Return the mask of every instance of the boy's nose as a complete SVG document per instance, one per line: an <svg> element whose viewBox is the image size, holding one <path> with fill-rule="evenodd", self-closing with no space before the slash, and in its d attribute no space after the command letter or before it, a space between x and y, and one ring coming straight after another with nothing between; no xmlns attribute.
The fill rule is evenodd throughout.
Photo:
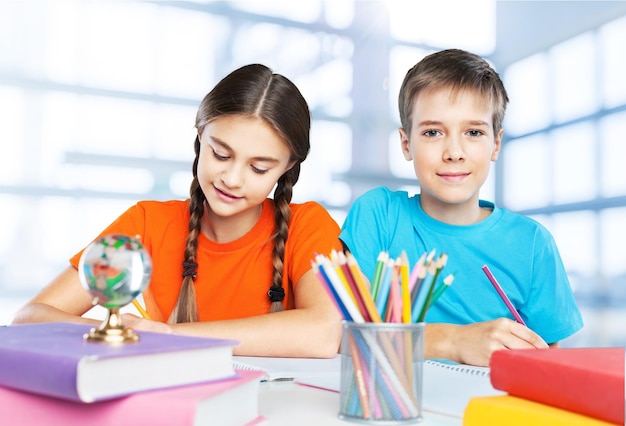
<svg viewBox="0 0 626 426"><path fill-rule="evenodd" d="M444 159L447 161L458 161L464 158L464 153L462 145L460 140L456 137L449 137L445 144L444 155Z"/></svg>

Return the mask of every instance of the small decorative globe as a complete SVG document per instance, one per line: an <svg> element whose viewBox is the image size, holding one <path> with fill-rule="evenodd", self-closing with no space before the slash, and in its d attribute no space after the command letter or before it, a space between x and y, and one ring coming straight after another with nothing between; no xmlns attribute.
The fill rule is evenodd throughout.
<svg viewBox="0 0 626 426"><path fill-rule="evenodd" d="M79 277L83 286L93 298L93 303L109 308L119 308L128 304L146 288L150 280L152 269L152 262L150 256L139 240L124 235L114 234L102 237L90 244L84 251L80 260L78 269Z"/></svg>

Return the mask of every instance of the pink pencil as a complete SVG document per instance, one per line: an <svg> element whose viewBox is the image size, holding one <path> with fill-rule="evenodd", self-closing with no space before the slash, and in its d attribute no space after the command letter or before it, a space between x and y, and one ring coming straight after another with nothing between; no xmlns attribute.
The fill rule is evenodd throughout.
<svg viewBox="0 0 626 426"><path fill-rule="evenodd" d="M491 272L487 265L484 265L482 268L487 277L492 284L507 307L518 323L523 324L521 325L526 325L521 317L498 282Z"/></svg>

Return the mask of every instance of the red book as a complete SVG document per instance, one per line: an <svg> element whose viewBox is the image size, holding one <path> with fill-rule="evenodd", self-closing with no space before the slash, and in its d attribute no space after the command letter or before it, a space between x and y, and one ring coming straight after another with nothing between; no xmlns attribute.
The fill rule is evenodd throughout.
<svg viewBox="0 0 626 426"><path fill-rule="evenodd" d="M617 424L624 425L625 417L625 349L621 347L613 348L571 348L500 350L492 355L490 367L491 371L490 376L493 387L519 397Z"/></svg>
<svg viewBox="0 0 626 426"><path fill-rule="evenodd" d="M3 424L22 425L71 426L137 426L141 425L162 426L191 426L200 424L250 426L266 423L267 419L259 414L258 393L260 379L265 374L257 371L239 371L237 376L225 380L140 392L120 398L86 404L8 388L0 387L0 413Z"/></svg>

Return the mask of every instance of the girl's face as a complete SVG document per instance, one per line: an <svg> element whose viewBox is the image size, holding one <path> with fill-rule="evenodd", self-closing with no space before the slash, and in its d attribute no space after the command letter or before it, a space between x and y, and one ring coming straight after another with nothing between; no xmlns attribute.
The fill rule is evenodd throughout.
<svg viewBox="0 0 626 426"><path fill-rule="evenodd" d="M261 205L271 192L278 180L294 163L290 158L290 150L273 128L261 119L238 115L219 117L207 124L200 136L200 149L197 173L198 180L206 198L210 210L209 214L221 218L235 218L256 222L260 213Z"/></svg>
<svg viewBox="0 0 626 426"><path fill-rule="evenodd" d="M459 224L473 223L483 218L478 202L480 189L487 179L491 162L497 159L501 144L502 131L495 135L493 131L492 106L472 91L461 91L453 96L450 89L442 88L420 93L415 101L412 114L412 126L409 136L404 129L400 130L402 151L406 159L413 161L415 173L420 185L420 200L423 210L432 217L445 222Z"/></svg>

